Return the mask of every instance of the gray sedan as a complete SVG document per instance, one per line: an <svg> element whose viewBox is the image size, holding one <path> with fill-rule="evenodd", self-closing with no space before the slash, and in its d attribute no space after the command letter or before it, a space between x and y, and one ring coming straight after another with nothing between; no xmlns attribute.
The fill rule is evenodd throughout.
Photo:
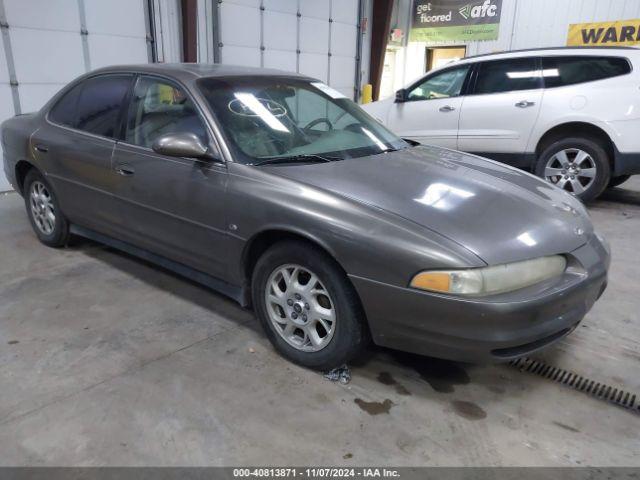
<svg viewBox="0 0 640 480"><path fill-rule="evenodd" d="M68 85L37 113L18 116L3 123L1 135L6 176L25 199L26 210L36 235L47 246L62 247L72 233L91 238L145 259L204 284L254 309L275 349L290 360L312 368L330 369L353 359L371 339L377 344L427 355L466 361L510 360L541 348L572 332L606 287L609 249L594 229L582 204L567 193L527 173L465 153L409 143L384 128L340 92L316 80L284 72L213 65L116 66L91 72Z"/></svg>

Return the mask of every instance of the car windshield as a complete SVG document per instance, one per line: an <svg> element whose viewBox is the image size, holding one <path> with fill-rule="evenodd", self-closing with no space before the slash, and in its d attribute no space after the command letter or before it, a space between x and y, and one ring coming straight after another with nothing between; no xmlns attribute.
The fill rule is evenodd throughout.
<svg viewBox="0 0 640 480"><path fill-rule="evenodd" d="M295 161L306 162L339 160L376 154L405 148L409 145L377 122L353 102L337 91L322 83L309 80L273 76L257 78L206 78L199 80L198 84L219 124L236 161L253 165Z"/></svg>

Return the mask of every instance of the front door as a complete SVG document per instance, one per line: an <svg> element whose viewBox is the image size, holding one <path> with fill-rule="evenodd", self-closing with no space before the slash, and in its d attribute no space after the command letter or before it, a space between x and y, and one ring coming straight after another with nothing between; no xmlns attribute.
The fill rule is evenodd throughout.
<svg viewBox="0 0 640 480"><path fill-rule="evenodd" d="M135 86L125 124L123 141L117 142L112 166L118 177L116 191L129 232L129 241L152 252L219 278L226 278L225 252L227 248L225 213L227 170L225 164L218 161L165 156L154 152L151 147L157 138L172 133L190 132L199 135L205 144L212 145L209 130L194 103L182 88L167 80L149 76L139 76Z"/></svg>
<svg viewBox="0 0 640 480"><path fill-rule="evenodd" d="M462 65L434 73L408 89L406 96L406 101L393 103L389 113L388 122L389 127L401 137L415 140L421 143L437 145L453 149L457 148L458 122L463 99L461 93L470 69L469 65Z"/></svg>
<svg viewBox="0 0 640 480"><path fill-rule="evenodd" d="M512 59L484 62L479 65L476 81L471 93L464 97L460 119L458 146L460 150L475 153L502 153L519 155L525 152L529 138L537 120L543 95L541 70L535 57Z"/></svg>

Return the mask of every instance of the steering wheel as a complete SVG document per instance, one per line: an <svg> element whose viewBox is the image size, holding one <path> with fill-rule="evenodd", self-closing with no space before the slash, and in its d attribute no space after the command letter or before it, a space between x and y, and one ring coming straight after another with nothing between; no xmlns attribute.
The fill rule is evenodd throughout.
<svg viewBox="0 0 640 480"><path fill-rule="evenodd" d="M333 125L329 119L325 117L321 118L318 118L308 123L303 129L305 131L309 130L315 126L322 123L326 124L329 128L328 129L329 131L333 130Z"/></svg>

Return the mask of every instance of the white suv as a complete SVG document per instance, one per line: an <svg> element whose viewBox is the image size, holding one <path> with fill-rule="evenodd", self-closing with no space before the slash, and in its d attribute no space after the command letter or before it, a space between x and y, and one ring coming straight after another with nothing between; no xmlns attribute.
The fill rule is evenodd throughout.
<svg viewBox="0 0 640 480"><path fill-rule="evenodd" d="M618 185L640 170L640 50L632 48L557 48L511 52L470 57L430 72L426 76L397 92L396 97L364 105L364 109L404 138L474 153L529 170L586 201L596 198L606 187Z"/></svg>

